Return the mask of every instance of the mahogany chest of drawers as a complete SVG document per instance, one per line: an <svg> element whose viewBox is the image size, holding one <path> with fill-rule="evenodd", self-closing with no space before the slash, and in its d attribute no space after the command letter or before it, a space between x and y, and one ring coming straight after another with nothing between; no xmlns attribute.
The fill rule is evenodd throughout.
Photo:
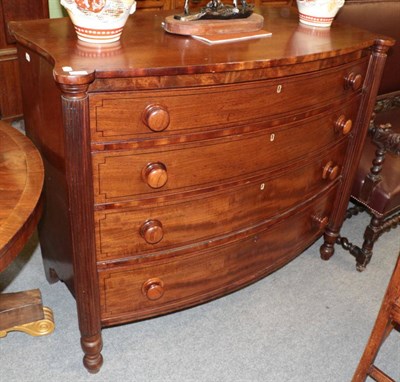
<svg viewBox="0 0 400 382"><path fill-rule="evenodd" d="M120 43L104 46L86 45L77 41L69 19L12 23L12 29L18 44L27 132L41 152L46 169L44 213L39 232L48 281L64 281L76 298L85 364L90 372L98 371L102 363L101 328L170 312L213 299L251 283L286 264L325 233L321 255L329 259L347 206L352 178L359 157L390 40L378 39L370 33L339 25L320 31L300 26L296 15L273 8L260 10L265 18L265 28L273 33L270 38L211 46L187 37L166 34L160 26L167 13L134 13L126 26Z"/></svg>

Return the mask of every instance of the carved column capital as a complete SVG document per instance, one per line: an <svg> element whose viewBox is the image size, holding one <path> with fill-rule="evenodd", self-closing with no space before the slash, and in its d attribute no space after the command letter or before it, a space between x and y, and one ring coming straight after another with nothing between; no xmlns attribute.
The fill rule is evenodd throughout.
<svg viewBox="0 0 400 382"><path fill-rule="evenodd" d="M395 44L395 40L391 38L387 38L383 39L379 38L375 40L374 49L374 50L379 51L383 53L387 53L388 49L394 45Z"/></svg>
<svg viewBox="0 0 400 382"><path fill-rule="evenodd" d="M76 100L85 98L87 96L87 92L89 87L89 83L79 84L72 84L58 83L58 86L62 92L64 97L71 99L76 99Z"/></svg>
<svg viewBox="0 0 400 382"><path fill-rule="evenodd" d="M62 75L55 71L54 76L57 84L59 88L63 93L64 97L71 99L78 99L85 98L87 94L89 86L95 80L95 76L94 72L81 71L78 75L78 72L65 72L66 68L63 68Z"/></svg>

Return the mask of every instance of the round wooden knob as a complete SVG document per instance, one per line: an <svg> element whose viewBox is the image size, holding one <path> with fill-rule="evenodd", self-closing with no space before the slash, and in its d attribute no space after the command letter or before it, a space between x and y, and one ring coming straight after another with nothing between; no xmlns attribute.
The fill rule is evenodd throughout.
<svg viewBox="0 0 400 382"><path fill-rule="evenodd" d="M161 241L163 237L163 228L161 222L157 220L149 220L142 224L142 225L140 229L140 233L141 235L147 243L151 244L155 244Z"/></svg>
<svg viewBox="0 0 400 382"><path fill-rule="evenodd" d="M355 91L361 88L363 82L363 78L361 74L356 74L352 72L345 77L345 87L346 89L350 88Z"/></svg>
<svg viewBox="0 0 400 382"><path fill-rule="evenodd" d="M329 222L329 218L326 216L320 217L322 216L314 215L312 218L314 225L320 230L324 229L328 224Z"/></svg>
<svg viewBox="0 0 400 382"><path fill-rule="evenodd" d="M150 163L144 168L142 172L142 176L145 182L152 188L161 188L167 183L168 177L166 166L162 163L157 162L155 163Z"/></svg>
<svg viewBox="0 0 400 382"><path fill-rule="evenodd" d="M339 174L339 166L334 164L332 161L329 161L324 167L323 169L322 178L325 179L333 180L336 179Z"/></svg>
<svg viewBox="0 0 400 382"><path fill-rule="evenodd" d="M156 300L162 297L164 293L164 283L161 279L157 278L151 278L144 283L142 287L142 293L150 300Z"/></svg>
<svg viewBox="0 0 400 382"><path fill-rule="evenodd" d="M146 126L153 131L159 132L165 130L169 126L170 120L168 109L165 106L157 104L153 104L148 106L147 106L143 113L143 121Z"/></svg>
<svg viewBox="0 0 400 382"><path fill-rule="evenodd" d="M335 125L335 131L342 132L343 135L345 135L349 133L351 131L352 127L352 120L350 119L346 119L345 115L340 115L338 119L336 120Z"/></svg>

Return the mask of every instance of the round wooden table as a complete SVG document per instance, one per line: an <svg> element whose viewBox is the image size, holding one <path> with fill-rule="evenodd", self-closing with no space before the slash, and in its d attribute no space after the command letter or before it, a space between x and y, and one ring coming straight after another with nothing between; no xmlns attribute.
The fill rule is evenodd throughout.
<svg viewBox="0 0 400 382"><path fill-rule="evenodd" d="M0 255L0 273L8 266L20 252L35 229L41 214L41 195L44 177L43 163L37 150L31 141L20 132L4 122L0 121ZM50 309L42 306L41 295L38 289L28 291L0 294L0 337L6 336L8 332L14 330L23 331L29 334L37 336L51 333L54 329L53 315Z"/></svg>

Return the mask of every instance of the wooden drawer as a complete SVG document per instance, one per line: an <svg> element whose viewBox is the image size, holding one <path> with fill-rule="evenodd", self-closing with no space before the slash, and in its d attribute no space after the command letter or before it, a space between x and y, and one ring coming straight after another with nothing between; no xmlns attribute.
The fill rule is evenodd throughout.
<svg viewBox="0 0 400 382"><path fill-rule="evenodd" d="M99 283L102 312L101 317L103 324L113 324L140 319L168 312L209 300L241 287L266 275L283 265L313 242L322 232L323 225L316 222L315 217L326 217L330 215L336 188L332 188L329 192L312 201L293 215L278 220L272 225L253 230L252 234L240 240L230 242L215 248L154 261L139 260L134 264L118 269L99 271Z"/></svg>
<svg viewBox="0 0 400 382"><path fill-rule="evenodd" d="M342 137L344 132L337 128L337 120L344 122L355 120L358 107L358 101L349 104L335 111L316 116L300 122L259 131L257 134L243 134L191 144L171 145L149 150L131 150L93 153L93 171L95 200L97 204L128 200L139 197L152 196L161 192L165 194L180 192L195 187L210 187L242 177L270 171L277 167L291 166L317 149L328 146Z"/></svg>
<svg viewBox="0 0 400 382"><path fill-rule="evenodd" d="M360 75L364 79L367 63L364 58L356 64L346 65L306 75L299 75L282 79L263 80L246 84L240 84L166 90L133 92L106 94L90 94L90 120L92 140L96 142L147 137L156 138L200 129L204 131L224 128L231 125L247 123L272 117L276 118L281 114L293 114L303 109L311 109L331 102L338 97L350 97L354 92L350 85L347 89L345 80L351 73ZM324 88L323 92L315 90Z"/></svg>
<svg viewBox="0 0 400 382"><path fill-rule="evenodd" d="M250 229L300 204L309 197L318 192L339 177L347 145L341 144L330 151L292 168L286 173L276 172L272 177L262 176L255 180L224 191L191 198L185 201L161 202L132 209L100 211L95 214L96 228L97 257L99 261L154 252L191 244L196 242L213 240L213 244L218 236Z"/></svg>

